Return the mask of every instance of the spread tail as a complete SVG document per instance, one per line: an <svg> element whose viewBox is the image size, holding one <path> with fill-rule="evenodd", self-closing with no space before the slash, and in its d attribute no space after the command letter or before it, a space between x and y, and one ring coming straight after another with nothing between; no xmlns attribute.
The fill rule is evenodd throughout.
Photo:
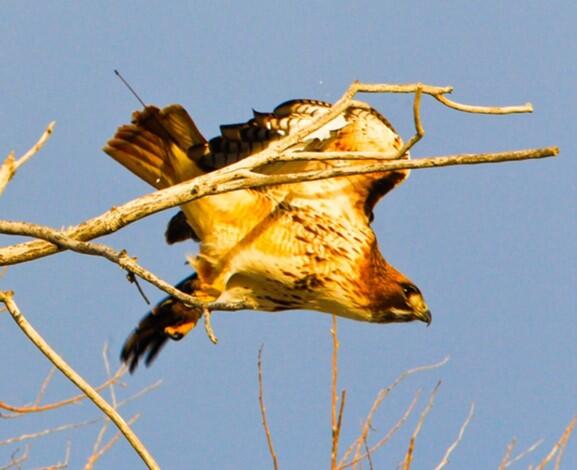
<svg viewBox="0 0 577 470"><path fill-rule="evenodd" d="M113 138L109 140L103 150L109 155L139 177L158 189L164 188L195 177L203 173L197 165L198 158L206 152L207 143L184 108L179 105L172 105L162 109L152 106L146 106L144 110L133 113L132 124L120 126Z"/></svg>

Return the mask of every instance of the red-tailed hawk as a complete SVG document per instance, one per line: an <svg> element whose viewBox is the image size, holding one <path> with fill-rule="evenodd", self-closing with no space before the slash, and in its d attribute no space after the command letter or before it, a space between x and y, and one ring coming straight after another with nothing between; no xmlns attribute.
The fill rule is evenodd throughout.
<svg viewBox="0 0 577 470"><path fill-rule="evenodd" d="M166 234L168 243L190 239L200 241L200 253L192 262L196 272L176 287L204 301L249 302L257 309L271 312L293 309L317 310L356 320L383 323L420 320L430 324L431 314L418 288L406 277L385 261L378 248L376 237L370 226L374 206L381 197L404 180L409 172L405 170L359 175L241 190L205 197L183 205L180 212L170 220ZM183 107L174 105L161 109L151 106L133 114L132 124L121 126L103 151L157 189L164 188L223 167L264 149L271 143L302 128L332 107L329 103L313 100L292 100L277 106L272 113L254 112L254 117L246 123L221 126L221 135L207 142ZM388 121L369 106L353 105L290 151L363 151L384 152L402 148L402 141ZM200 316L199 311L169 297L146 315L124 345L121 358L133 369L144 354L149 365L168 338L180 339L194 327ZM257 170L267 174L290 173L370 163L366 161L325 160L277 162Z"/></svg>

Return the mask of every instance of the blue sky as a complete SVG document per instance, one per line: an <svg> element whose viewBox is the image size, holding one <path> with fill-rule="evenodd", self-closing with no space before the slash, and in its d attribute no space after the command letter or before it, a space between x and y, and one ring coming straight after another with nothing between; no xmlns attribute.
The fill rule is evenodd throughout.
<svg viewBox="0 0 577 470"><path fill-rule="evenodd" d="M347 390L342 446L354 440L378 390L392 382L403 370L451 356L445 367L410 377L388 397L374 421L373 443L397 420L420 387L424 392L416 412L391 442L372 457L376 468L393 468L401 460L420 411L437 380L443 380L435 404L417 441L414 468L434 468L456 435L473 401L477 412L452 460L451 468L496 468L509 442L516 436L519 452L542 437L545 443L514 468L524 468L547 453L577 411L577 345L575 323L577 299L577 194L574 132L577 6L570 2L384 2L380 1L208 2L31 2L2 1L3 26L0 47L0 142L3 154L25 152L51 120L57 120L56 132L41 153L20 171L2 196L0 217L59 226L73 225L151 190L101 152L102 145L139 105L112 73L118 67L149 104L182 103L207 137L214 136L220 124L248 119L252 108L267 111L286 99L304 97L335 101L354 78L369 82L418 82L455 86L454 100L475 104L534 104L533 115L499 116L464 115L424 98L423 115L426 137L413 152L414 157L462 152L485 152L554 145L561 147L559 158L509 164L415 171L407 182L379 204L374 225L384 256L419 285L433 311L433 325L373 325L340 320L340 387ZM307 312L274 313L217 313L212 320L220 342L213 347L200 329L165 349L154 366L126 379L125 396L163 377L162 388L123 408L124 415L143 414L134 428L164 468L270 468L257 402L257 351L264 344L265 400L281 469L327 468L330 457L330 316ZM44 337L94 385L105 380L100 350L109 341L114 363L123 341L147 308L119 268L103 260L66 253L9 268L0 281L2 289L13 289L20 306ZM195 245L164 246L163 231L172 211L151 217L101 241L138 257L143 266L175 283L188 273L183 257L196 251ZM18 405L32 400L49 366L6 315L0 315L0 354L4 365L0 388L0 399ZM28 468L54 463L63 457L67 438L72 440L72 469L83 465L99 428L91 427L33 442ZM90 404L48 414L1 421L0 439L99 416ZM408 138L412 131L410 96L364 96ZM123 441L104 457L99 468L140 468L141 462ZM61 378L48 390L48 402L77 393ZM565 468L577 468L577 446L571 441L564 460ZM14 447L0 449L0 464L7 462ZM164 294L145 285L149 298L158 299ZM3 235L3 245L15 241Z"/></svg>

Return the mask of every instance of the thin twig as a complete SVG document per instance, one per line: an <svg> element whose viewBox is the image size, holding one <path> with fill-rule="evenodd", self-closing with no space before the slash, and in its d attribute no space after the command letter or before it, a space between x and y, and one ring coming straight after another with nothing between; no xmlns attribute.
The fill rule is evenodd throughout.
<svg viewBox="0 0 577 470"><path fill-rule="evenodd" d="M557 453L557 458L555 464L555 470L558 469L566 446L571 435L574 429L577 424L577 415L571 421L564 431L561 437L555 444L551 450L547 455L538 465L534 470L542 470L553 458Z"/></svg>
<svg viewBox="0 0 577 470"><path fill-rule="evenodd" d="M56 123L53 121L50 122L45 130L37 142L23 155L19 159L15 161L15 170L17 170L23 165L39 151L44 145L52 134Z"/></svg>
<svg viewBox="0 0 577 470"><path fill-rule="evenodd" d="M373 464L371 455L371 451L369 447L366 439L365 438L364 445L366 457L368 461L370 470L373 470Z"/></svg>
<svg viewBox="0 0 577 470"><path fill-rule="evenodd" d="M81 401L88 397L84 394L80 394L70 398L49 404L34 406L14 406L0 401L0 408L11 412L20 414L42 412L59 408ZM96 391L100 391L107 387L112 383L116 382L126 373L127 369L126 367L121 367L114 376L99 386L95 388Z"/></svg>
<svg viewBox="0 0 577 470"><path fill-rule="evenodd" d="M405 155L414 145L420 141L425 134L422 124L420 114L420 108L422 89L419 85L415 94L413 108L413 116L415 129L415 133L404 145L400 151L399 150L400 155Z"/></svg>
<svg viewBox="0 0 577 470"><path fill-rule="evenodd" d="M205 307L204 309L203 307L203 313L205 330L208 337L211 342L216 345L218 343L218 339L214 333L212 326L211 320L211 316L212 314L210 309Z"/></svg>
<svg viewBox="0 0 577 470"><path fill-rule="evenodd" d="M63 425L56 427L33 433L24 434L20 436L7 439L0 442L0 446L9 445L18 442L39 438L53 433L65 431L70 429L74 429L90 425L100 421L101 418L97 418L77 423Z"/></svg>
<svg viewBox="0 0 577 470"><path fill-rule="evenodd" d="M105 368L106 373L109 378L117 374L112 374L108 354L109 349L108 342L105 342L102 351L103 361ZM109 387L111 398L111 403L114 408L117 408L117 401L115 389L115 382L110 382ZM122 369L122 365L121 367L118 372Z"/></svg>
<svg viewBox="0 0 577 470"><path fill-rule="evenodd" d="M15 160L14 153L10 152L8 156L0 166L0 197L4 190L13 176L15 172L15 166L14 162Z"/></svg>
<svg viewBox="0 0 577 470"><path fill-rule="evenodd" d="M356 448L355 456L353 460L358 462L363 440L366 438L370 428L374 414L380 406L382 402L390 393L398 385L406 378L415 373L433 369L440 367L447 363L449 359L448 355L444 359L434 364L416 367L405 371L400 374L392 384L380 390L371 408L363 425L361 434L349 449L345 453L338 466L342 466L349 457L352 450Z"/></svg>
<svg viewBox="0 0 577 470"><path fill-rule="evenodd" d="M507 446L505 450L505 453L499 465L498 470L505 470L505 469L508 465L508 463L512 454L512 452L516 444L516 440L514 437L509 444Z"/></svg>
<svg viewBox="0 0 577 470"><path fill-rule="evenodd" d="M43 354L100 409L105 415L109 417L126 438L131 445L149 468L154 469L160 468L152 456L144 446L136 435L123 419L98 393L95 389L91 386L66 363L50 346L38 333L26 319L14 301L12 292L0 292L0 302L4 303L17 324L24 333Z"/></svg>
<svg viewBox="0 0 577 470"><path fill-rule="evenodd" d="M92 453L89 457L84 467L84 470L91 470L94 466L97 461L108 451L112 448L117 441L122 437L122 433L119 430L110 440L97 450ZM137 414L131 418L126 423L131 426L135 422L139 419L140 415L141 414Z"/></svg>
<svg viewBox="0 0 577 470"><path fill-rule="evenodd" d="M474 403L472 403L470 408L469 413L466 419L462 425L456 439L447 450L440 463L435 468L435 470L440 470L444 468L449 462L449 458L452 453L460 443L464 435L466 429L472 419L474 415Z"/></svg>
<svg viewBox="0 0 577 470"><path fill-rule="evenodd" d="M16 172L25 163L42 148L52 133L56 122L52 121L47 127L37 142L26 153L16 160L12 151L10 153L5 161L0 166L0 196L1 196L5 188Z"/></svg>
<svg viewBox="0 0 577 470"><path fill-rule="evenodd" d="M392 437L404 424L414 409L419 399L422 390L417 390L413 399L403 414L382 438L369 449L370 453L373 453L389 441ZM349 447L349 448L339 463L338 468L341 470L354 466L358 463L367 458L368 456L367 452L354 457L351 461L345 464L344 462L350 453L356 447L357 440ZM365 437L365 442L368 440Z"/></svg>
<svg viewBox="0 0 577 470"><path fill-rule="evenodd" d="M335 433L332 440L332 448L331 457L334 452L334 469L340 469L336 461L338 454L338 448L340 440L340 436L342 428L342 421L344 409L346 401L346 391L344 388L341 392L339 410L337 420Z"/></svg>
<svg viewBox="0 0 577 470"><path fill-rule="evenodd" d="M42 383L39 389L39 391L35 400L33 404L37 407L42 400L46 392L48 386L54 376L56 369L53 365L49 371L46 377Z"/></svg>
<svg viewBox="0 0 577 470"><path fill-rule="evenodd" d="M338 354L339 344L337 334L337 320L336 315L332 315L332 321L330 333L332 338L332 355L331 378L331 439L332 443L331 456L331 469L335 469L337 465L338 443L337 412L337 405L338 397L337 392Z"/></svg>
<svg viewBox="0 0 577 470"><path fill-rule="evenodd" d="M110 423L110 419L105 419L97 436L93 445L93 454L97 452L100 447L102 440L108 429ZM112 375L109 361L108 352L108 342L105 342L103 348L102 352L103 360L107 377L110 378ZM114 409L118 409L114 384L112 382L109 387L111 398L111 404Z"/></svg>
<svg viewBox="0 0 577 470"><path fill-rule="evenodd" d="M56 470L65 469L69 468L69 461L71 453L71 444L70 440L68 440L65 452L64 460L53 465L35 468L35 470Z"/></svg>
<svg viewBox="0 0 577 470"><path fill-rule="evenodd" d="M70 440L68 440L67 443L65 452L64 459L61 463L57 464L61 466L61 468L68 468L69 466L71 451L72 444Z"/></svg>
<svg viewBox="0 0 577 470"><path fill-rule="evenodd" d="M8 470L14 468L21 469L20 464L26 461L29 457L30 445L26 444L22 453L22 455L18 456L17 455L20 450L21 449L17 449L11 456L11 461L7 465L0 467L0 470Z"/></svg>
<svg viewBox="0 0 577 470"><path fill-rule="evenodd" d="M575 416L566 429L563 435L559 441L559 447L555 464L554 470L559 470L562 459L568 442L570 437L574 430L577 423L577 416Z"/></svg>
<svg viewBox="0 0 577 470"><path fill-rule="evenodd" d="M160 387L163 381L164 380L160 379L155 382L144 387L140 390L132 395L118 402L118 408L120 408L126 404L139 398L143 396Z"/></svg>
<svg viewBox="0 0 577 470"><path fill-rule="evenodd" d="M520 453L512 459L506 462L503 468L506 468L520 460L525 457L530 453L532 452L542 444L544 440L540 439L533 444L525 450ZM501 467L498 468L501 469Z"/></svg>
<svg viewBox="0 0 577 470"><path fill-rule="evenodd" d="M162 383L162 379L161 379L147 386L130 396L122 400L118 401L115 408L118 409L125 405L125 404L135 400L160 387ZM108 428L110 420L106 418L99 432L93 446L93 454L97 453L101 447L101 443ZM130 421L127 423L130 425Z"/></svg>
<svg viewBox="0 0 577 470"><path fill-rule="evenodd" d="M403 470L410 470L414 454L414 448L417 436L418 436L426 418L432 408L436 394L441 384L441 381L439 381L433 390L431 394L428 402L426 406L420 416L416 427L410 439L409 447L405 456L403 464Z"/></svg>
<svg viewBox="0 0 577 470"><path fill-rule="evenodd" d="M453 109L465 112L479 114L504 114L525 113L529 113L533 111L531 103L527 103L523 105L502 107L490 106L475 106L458 103L449 99L443 94L434 94L433 97L443 104Z"/></svg>
<svg viewBox="0 0 577 470"><path fill-rule="evenodd" d="M273 462L273 466L275 470L278 470L278 460L274 448L271 434L267 419L266 408L264 403L263 390L262 355L264 345L260 347L258 354L257 369L258 367L258 383L259 393L258 398L259 402L259 406L261 414L262 422L265 432L268 448L270 454Z"/></svg>

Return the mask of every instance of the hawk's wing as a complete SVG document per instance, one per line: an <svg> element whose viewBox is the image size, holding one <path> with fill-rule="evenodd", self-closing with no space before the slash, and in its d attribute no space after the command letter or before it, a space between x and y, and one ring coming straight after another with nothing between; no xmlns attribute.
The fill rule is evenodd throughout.
<svg viewBox="0 0 577 470"><path fill-rule="evenodd" d="M384 152L399 151L402 147L402 140L385 117L364 103L350 107L332 121L310 135L301 147L304 151L333 152ZM289 192L291 198L306 199L317 205L319 200L324 200L351 216L372 218L372 210L380 198L407 178L409 174L409 170L403 170L339 177L284 186ZM261 115L261 120L265 125L269 122L287 122L289 134L307 125L316 117L329 111L331 105L325 102L309 100L293 100L279 105L270 115ZM352 167L376 163L376 160L360 160L335 160L277 163L263 169L263 173L293 173L339 167ZM339 215L334 206L329 212ZM400 158L409 158L407 153Z"/></svg>
<svg viewBox="0 0 577 470"><path fill-rule="evenodd" d="M292 100L281 104L270 113L254 112L253 118L244 123L221 126L221 135L207 142L198 130L187 112L178 104L161 109L151 106L133 114L132 124L121 126L103 150L109 155L156 188L163 188L231 164L264 149L273 142L304 127L317 117L328 112L331 104L316 100ZM297 199L310 206L317 206L319 210L338 216L345 214L349 217L371 217L373 207L381 197L405 179L409 171L398 171L366 174L278 186L256 190L243 190L203 198L183 206L190 232L183 223L182 215L173 219L167 232L167 240L176 241L190 236L212 245L225 245L224 250L233 246L281 201ZM293 150L321 151L388 151L401 148L402 141L389 122L375 110L365 105L351 107L324 126L307 137L306 141ZM363 165L374 161L344 160L325 161L300 161L276 163L258 170L266 174L293 173L333 167Z"/></svg>

